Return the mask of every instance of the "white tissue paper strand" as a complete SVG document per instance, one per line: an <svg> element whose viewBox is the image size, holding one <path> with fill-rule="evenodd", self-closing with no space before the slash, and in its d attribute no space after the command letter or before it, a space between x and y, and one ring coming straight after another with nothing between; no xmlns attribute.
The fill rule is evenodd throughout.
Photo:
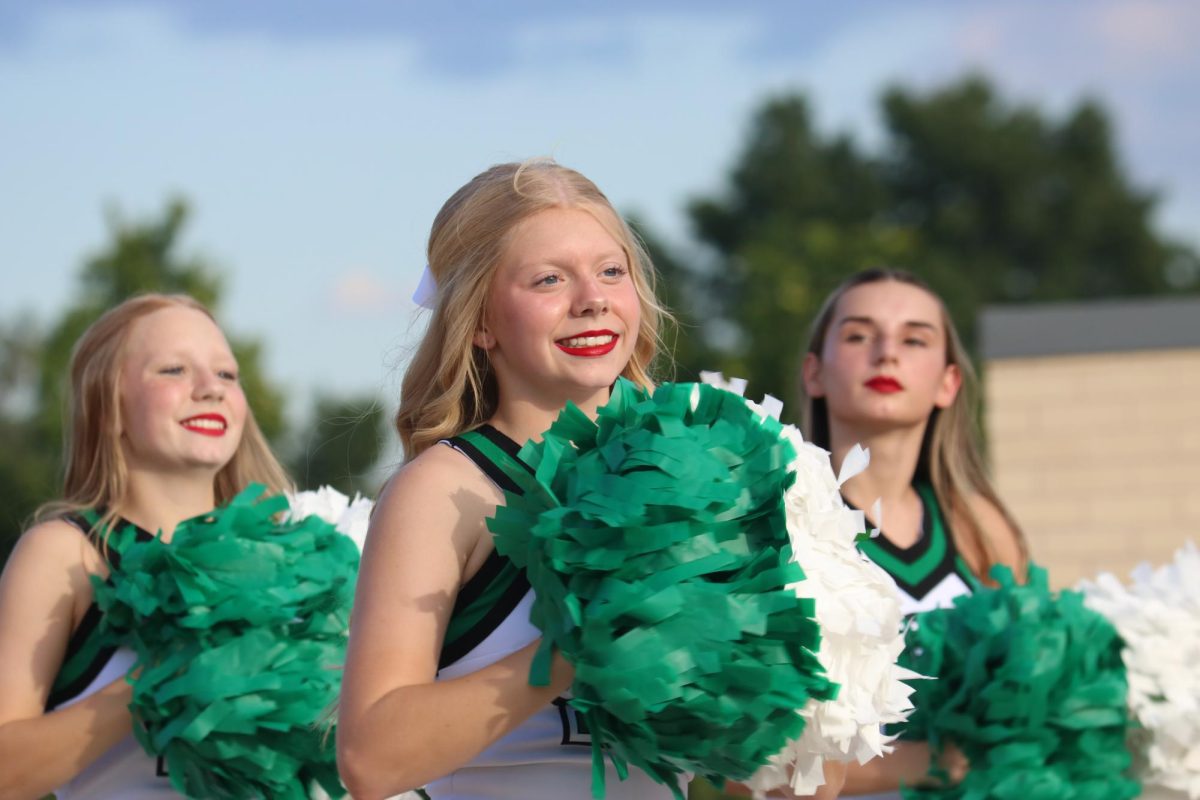
<svg viewBox="0 0 1200 800"><path fill-rule="evenodd" d="M835 478L827 451L804 441L798 429L790 425L783 428L797 455L790 466L797 478L785 497L787 523L795 560L802 565L807 578L791 586L799 597L813 598L822 636L818 656L829 677L841 687L835 700L812 700L799 712L808 720L802 735L745 782L758 796L788 783L797 794L811 794L824 783L824 760L864 762L892 751L892 737L883 734L883 725L905 721L913 707L910 699L913 689L903 681L923 677L896 664L904 645L901 610L895 584L885 571L860 553L854 539L866 529L863 513L845 507L838 485L866 466L867 456L860 448ZM701 373L702 381L742 394L718 373ZM748 406L765 415L765 408L747 400Z"/></svg>
<svg viewBox="0 0 1200 800"><path fill-rule="evenodd" d="M309 490L288 494L291 519L298 520L315 515L335 526L338 531L350 537L356 544L361 553L366 537L373 501L356 494L353 501L339 491L327 485L313 491Z"/></svg>
<svg viewBox="0 0 1200 800"><path fill-rule="evenodd" d="M1080 582L1088 606L1111 620L1124 641L1123 659L1127 669L1129 707L1141 727L1130 734L1138 776L1143 783L1185 793L1192 800L1200 800L1200 551L1189 541L1169 563L1155 570L1145 563L1133 570L1131 586L1126 587L1113 575L1105 572L1092 581Z"/></svg>

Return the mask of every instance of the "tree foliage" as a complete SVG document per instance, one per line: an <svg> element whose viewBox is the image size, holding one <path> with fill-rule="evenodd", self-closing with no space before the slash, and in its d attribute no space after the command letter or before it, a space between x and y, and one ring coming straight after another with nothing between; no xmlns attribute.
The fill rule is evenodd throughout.
<svg viewBox="0 0 1200 800"><path fill-rule="evenodd" d="M692 351L681 351L685 371L715 367L751 379L755 392L769 392L788 399L788 409L797 409L796 377L810 322L824 297L850 273L869 266L888 265L908 269L924 277L942 295L969 344L978 308L991 303L1066 300L1162 293L1185 288L1168 281L1172 274L1196 282L1196 253L1157 234L1151 224L1157 196L1134 186L1121 167L1108 117L1098 104L1086 100L1059 119L1004 99L982 78L972 77L926 94L893 87L881 99L886 143L875 152L865 152L844 136L825 136L816 130L805 98L791 94L768 100L752 119L746 141L720 194L693 200L688 210L696 235L713 256L703 263L667 259L669 280L685 283L703 310L701 331L716 352L707 364L691 363Z"/></svg>
<svg viewBox="0 0 1200 800"><path fill-rule="evenodd" d="M700 321L704 318L704 310L711 305L704 293L694 291L694 285L686 278L690 275L676 251L662 240L635 214L627 214L627 219L644 246L657 272L656 296L671 315L662 326L662 351L656 367L659 380L696 380L698 376L691 369L697 365L703 369L712 364L717 352L705 342Z"/></svg>
<svg viewBox="0 0 1200 800"><path fill-rule="evenodd" d="M303 436L290 460L291 473L299 486L312 488L329 485L352 497L357 493L373 497L378 488L365 471L379 460L382 450L383 409L372 397L347 398L319 397L316 402L315 423Z"/></svg>

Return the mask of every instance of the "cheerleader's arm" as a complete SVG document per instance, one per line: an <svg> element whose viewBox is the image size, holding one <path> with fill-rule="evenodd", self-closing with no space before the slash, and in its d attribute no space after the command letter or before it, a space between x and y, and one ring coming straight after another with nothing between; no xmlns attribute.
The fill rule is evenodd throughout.
<svg viewBox="0 0 1200 800"><path fill-rule="evenodd" d="M52 685L57 676L76 620L92 601L89 573L106 573L101 556L79 531L63 521L48 521L25 533L12 553L0 579L0 765L0 800L41 797L72 778L131 732L132 721L128 706L133 690L123 678L69 707L48 713L43 710Z"/></svg>
<svg viewBox="0 0 1200 800"><path fill-rule="evenodd" d="M474 673L450 680L435 682L440 650L455 599L471 564L478 564L492 545L484 520L504 498L472 463L448 447L433 447L401 470L384 490L375 509L360 568L339 713L337 741L339 768L344 782L356 800L375 800L417 787L458 769L568 688L574 673L563 659L556 658L549 687L530 687L527 680L536 642Z"/></svg>
<svg viewBox="0 0 1200 800"><path fill-rule="evenodd" d="M927 742L897 741L893 753L869 761L862 765L852 763L848 765L842 795L848 798L857 795L899 790L901 785L917 785L929 783L930 751ZM950 784L956 784L965 777L968 767L968 762L959 749L952 744L946 744L939 760L939 766L947 772Z"/></svg>

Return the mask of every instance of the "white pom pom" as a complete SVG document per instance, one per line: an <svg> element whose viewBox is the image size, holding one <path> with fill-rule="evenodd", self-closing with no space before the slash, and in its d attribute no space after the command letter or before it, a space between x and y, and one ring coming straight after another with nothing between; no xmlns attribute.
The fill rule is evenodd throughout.
<svg viewBox="0 0 1200 800"><path fill-rule="evenodd" d="M743 397L748 383L747 379L736 378L726 379L721 371L706 371L702 370L700 373L700 382L704 384L713 386L733 393Z"/></svg>
<svg viewBox="0 0 1200 800"><path fill-rule="evenodd" d="M323 486L314 491L304 491L287 494L290 508L289 519L300 520L310 516L317 516L335 526L338 531L350 537L362 552L371 513L374 502L357 494L353 501L339 491L329 486Z"/></svg>
<svg viewBox="0 0 1200 800"><path fill-rule="evenodd" d="M1156 570L1145 564L1132 571L1132 585L1127 588L1116 578L1106 573L1079 585L1088 606L1110 619L1125 642L1123 657L1127 669L1129 706L1141 727L1132 737L1137 757L1135 766L1143 783L1184 793L1192 800L1200 800L1200 564L1200 553L1191 541L1175 555L1174 561Z"/></svg>

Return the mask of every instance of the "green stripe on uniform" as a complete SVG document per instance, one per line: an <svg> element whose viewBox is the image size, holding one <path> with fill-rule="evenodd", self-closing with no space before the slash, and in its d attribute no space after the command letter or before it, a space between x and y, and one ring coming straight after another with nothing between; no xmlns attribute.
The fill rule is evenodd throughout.
<svg viewBox="0 0 1200 800"><path fill-rule="evenodd" d="M75 681L88 669L101 650L98 627L85 641L82 645L62 666L51 690L52 694L63 687L71 685Z"/></svg>
<svg viewBox="0 0 1200 800"><path fill-rule="evenodd" d="M472 445L484 456L508 476L523 492L533 477L525 465L482 433L473 430L459 435L460 438Z"/></svg>
<svg viewBox="0 0 1200 800"><path fill-rule="evenodd" d="M442 648L448 647L470 631L504 595L521 573L514 563L506 559L503 568L480 595L466 607L457 610L449 621ZM531 479L529 472L518 460L479 431L468 431L458 436L473 446L520 487L524 487Z"/></svg>
<svg viewBox="0 0 1200 800"><path fill-rule="evenodd" d="M872 539L867 539L860 544L860 549L872 560L889 572L910 585L919 584L935 570L945 557L947 542L943 523L931 488L922 484L915 486L921 498L925 513L929 516L930 523L928 533L931 539L928 549L919 559L912 563L906 563L884 549Z"/></svg>
<svg viewBox="0 0 1200 800"><path fill-rule="evenodd" d="M449 622L444 640L443 648L449 647L473 628L499 600L513 583L520 573L519 569L509 560L481 595L466 607L458 610Z"/></svg>

